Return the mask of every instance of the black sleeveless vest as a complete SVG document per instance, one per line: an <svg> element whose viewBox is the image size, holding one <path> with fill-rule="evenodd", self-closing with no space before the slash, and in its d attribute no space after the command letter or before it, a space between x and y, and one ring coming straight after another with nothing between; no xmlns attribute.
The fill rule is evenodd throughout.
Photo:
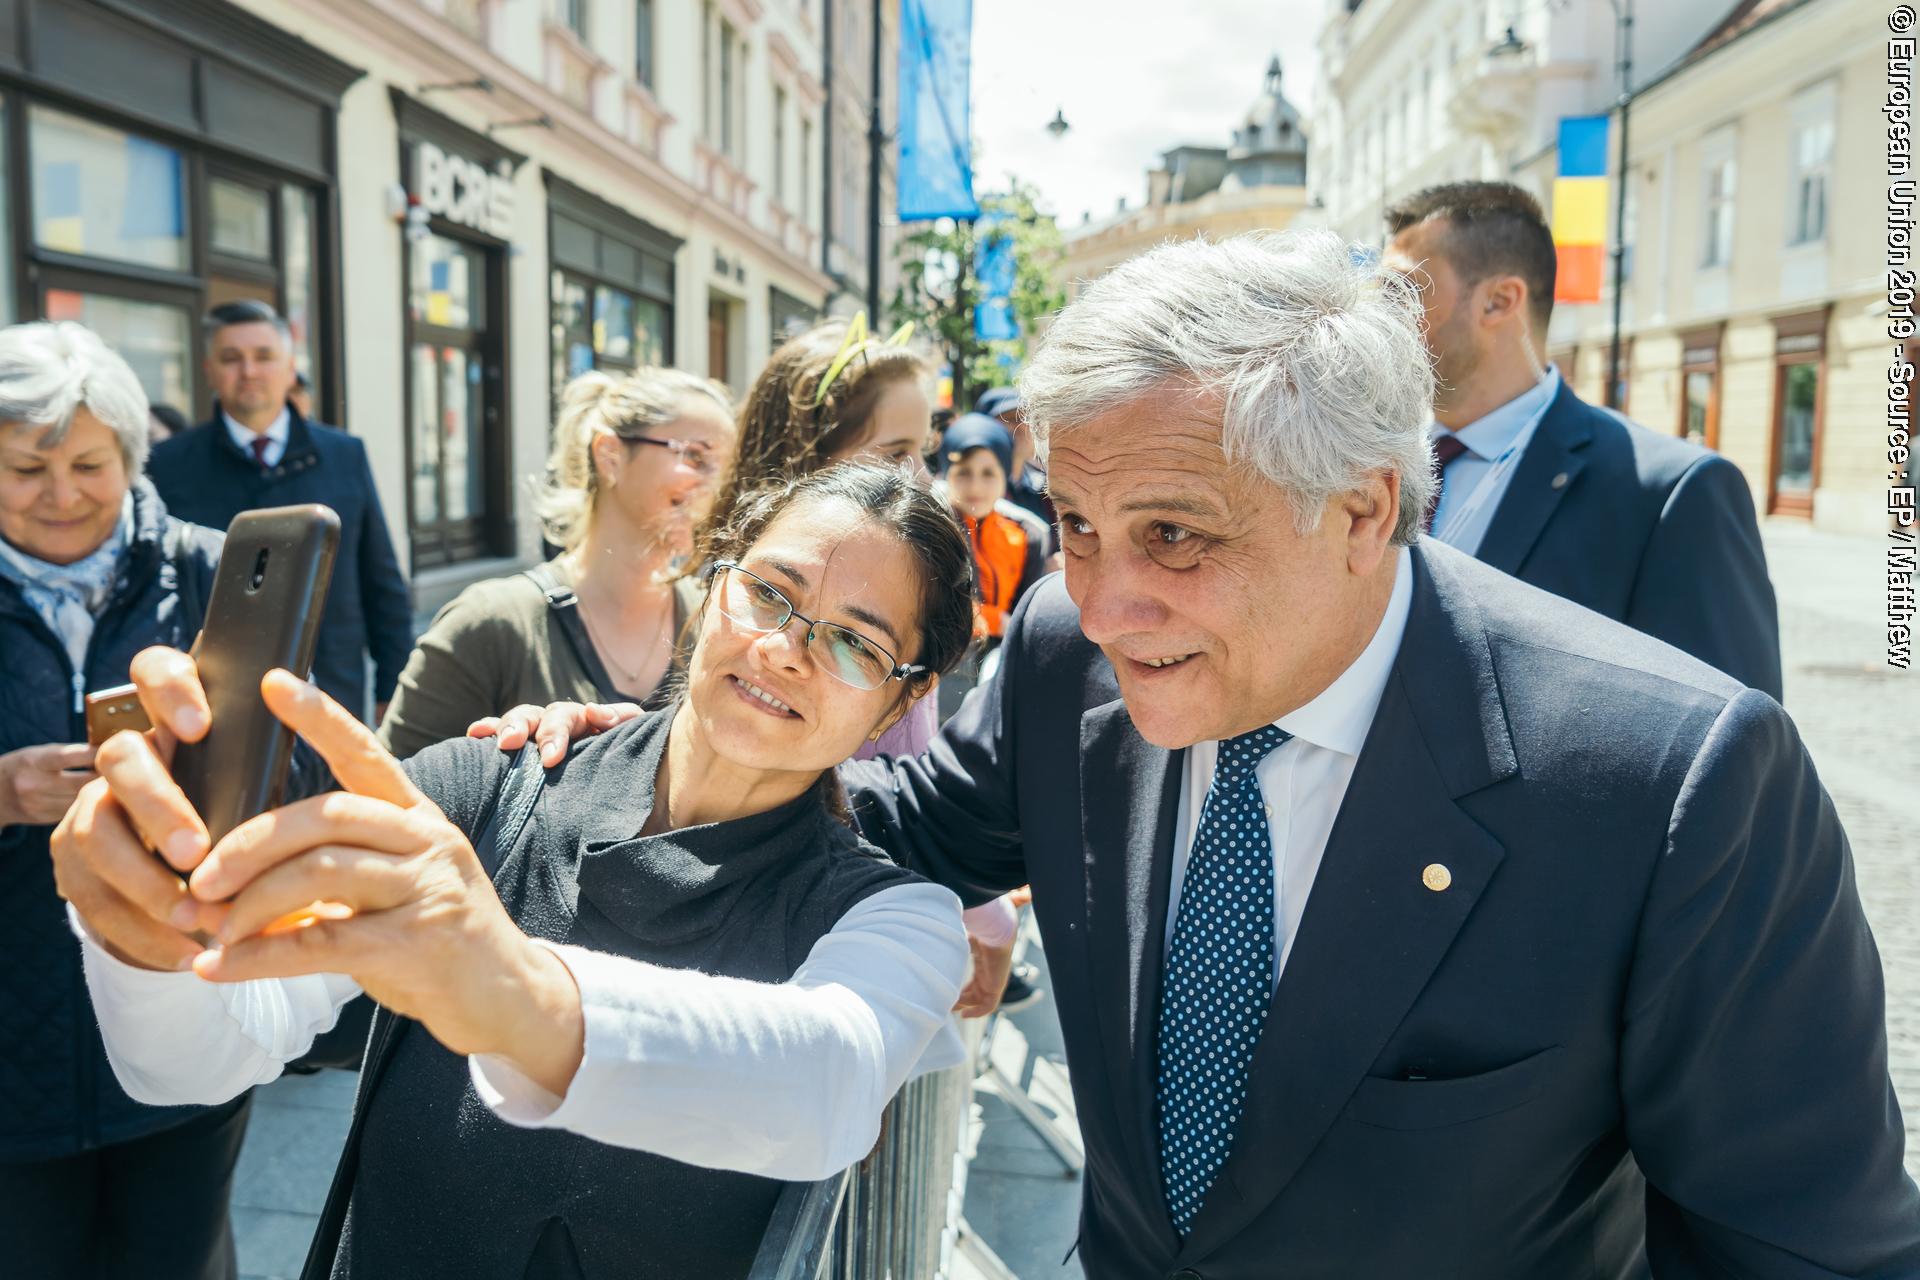
<svg viewBox="0 0 1920 1280"><path fill-rule="evenodd" d="M702 1168L563 1131L517 1129L494 1116L472 1089L467 1062L441 1047L422 1026L382 1012L371 1041L350 1139L328 1208L344 1211L337 1249L327 1255L328 1214L308 1265L308 1279L361 1280L446 1276L472 1280L745 1276L783 1184L759 1176ZM831 816L817 791L763 815L641 838L673 710L668 708L590 742L547 773L524 830L499 860L494 883L511 915L530 935L674 967L767 982L785 981L847 910L877 891L914 880Z"/></svg>

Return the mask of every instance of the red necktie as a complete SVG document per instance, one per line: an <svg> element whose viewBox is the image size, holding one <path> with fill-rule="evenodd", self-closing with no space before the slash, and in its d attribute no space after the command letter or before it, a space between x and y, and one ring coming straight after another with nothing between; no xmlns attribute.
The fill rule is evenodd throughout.
<svg viewBox="0 0 1920 1280"><path fill-rule="evenodd" d="M1441 493L1445 470L1451 462L1467 451L1467 447L1453 431L1442 431L1432 444L1435 461L1435 476L1436 482L1425 511L1423 521L1423 532L1430 532Z"/></svg>
<svg viewBox="0 0 1920 1280"><path fill-rule="evenodd" d="M264 470L268 467L267 455L272 443L269 437L262 435L256 437L249 442L253 454L259 466ZM1431 516L1429 512L1429 521Z"/></svg>

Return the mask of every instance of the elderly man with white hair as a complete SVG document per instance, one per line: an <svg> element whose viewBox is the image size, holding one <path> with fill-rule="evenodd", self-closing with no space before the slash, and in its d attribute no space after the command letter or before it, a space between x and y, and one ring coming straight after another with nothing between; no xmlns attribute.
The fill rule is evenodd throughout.
<svg viewBox="0 0 1920 1280"><path fill-rule="evenodd" d="M141 473L150 439L148 401L127 363L81 325L35 323L0 330L0 708L0 914L6 933L0 948L0 1272L26 1277L224 1278L236 1274L227 1197L248 1111L244 1098L217 1108L144 1106L122 1092L108 1063L47 853L50 833L82 786L94 776L82 708L84 693L126 683L132 656L152 644L186 647L199 631L223 535L173 519Z"/></svg>
<svg viewBox="0 0 1920 1280"><path fill-rule="evenodd" d="M1103 276L1054 322L1022 384L1026 412L1046 435L1066 563L1012 618L997 679L977 691L924 756L844 771L864 831L903 861L979 901L1030 881L1050 963L1088 1161L1079 1251L1089 1276L1145 1279L1920 1276L1920 1194L1902 1169L1903 1127L1889 1079L1881 968L1856 892L1846 837L1789 717L1776 702L1664 644L1492 570L1419 534L1433 479L1425 426L1433 387L1412 291L1331 234L1312 232L1166 245Z"/></svg>
<svg viewBox="0 0 1920 1280"><path fill-rule="evenodd" d="M1313 232L1167 245L1110 272L1056 319L1022 385L1028 414L1047 436L1067 569L1029 594L1007 626L1002 666L919 757L842 767L862 833L976 903L1028 882L1046 945L1088 1159L1079 1253L1097 1280L1313 1280L1920 1276L1920 1192L1902 1169L1903 1127L1889 1078L1881 966L1855 890L1845 833L1788 716L1776 702L1663 643L1500 573L1419 533L1433 481L1426 426L1432 386L1412 288L1330 234ZM551 706L537 729L551 764L560 739L611 717ZM527 726L508 720L500 745L516 748Z"/></svg>

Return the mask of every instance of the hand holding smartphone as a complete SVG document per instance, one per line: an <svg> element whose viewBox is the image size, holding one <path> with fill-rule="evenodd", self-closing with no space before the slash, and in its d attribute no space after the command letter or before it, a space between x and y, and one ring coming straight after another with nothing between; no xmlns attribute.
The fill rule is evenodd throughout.
<svg viewBox="0 0 1920 1280"><path fill-rule="evenodd" d="M269 670L282 668L304 678L310 673L340 534L338 514L319 503L242 512L229 527L200 636L192 650L211 713L211 728L198 742L179 744L172 762L172 774L215 842L248 819L282 803L294 736L270 713L260 694L260 682Z"/></svg>

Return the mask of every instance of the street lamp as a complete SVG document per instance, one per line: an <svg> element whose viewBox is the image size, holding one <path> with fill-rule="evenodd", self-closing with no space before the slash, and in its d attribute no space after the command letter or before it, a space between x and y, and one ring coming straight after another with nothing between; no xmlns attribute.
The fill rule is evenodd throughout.
<svg viewBox="0 0 1920 1280"><path fill-rule="evenodd" d="M1056 139L1063 137L1070 130L1071 126L1064 116L1063 109L1057 107L1055 116L1045 127L1050 134Z"/></svg>
<svg viewBox="0 0 1920 1280"><path fill-rule="evenodd" d="M1631 100L1633 0L1610 0L1616 20L1616 42L1618 85L1617 105L1620 121L1618 186L1614 221L1612 326L1605 403L1608 408L1620 409L1620 368L1622 349L1622 315L1626 250L1624 219L1630 174L1628 145Z"/></svg>
<svg viewBox="0 0 1920 1280"><path fill-rule="evenodd" d="M1526 42L1518 37L1514 27L1510 25L1505 28L1505 33L1503 39L1488 49L1488 56L1493 58L1516 57L1526 52L1529 47Z"/></svg>

